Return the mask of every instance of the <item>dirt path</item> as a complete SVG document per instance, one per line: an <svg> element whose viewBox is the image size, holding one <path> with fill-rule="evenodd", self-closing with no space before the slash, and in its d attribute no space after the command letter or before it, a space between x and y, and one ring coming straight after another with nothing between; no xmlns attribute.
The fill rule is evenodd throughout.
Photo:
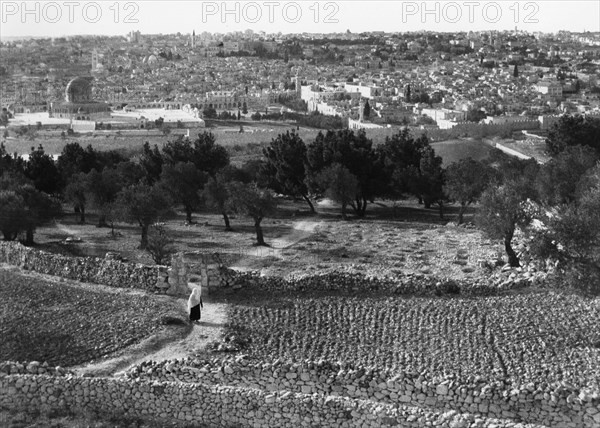
<svg viewBox="0 0 600 428"><path fill-rule="evenodd" d="M71 368L76 372L82 375L105 376L116 376L130 368L145 361L159 361L181 359L191 356L208 356L207 346L212 342L221 340L222 332L227 320L227 304L212 301L209 296L203 296L204 307L200 324L173 325L168 326L139 343L122 350L115 356ZM271 251L278 252L277 256L281 257L281 250L292 246L313 233L321 226L324 222L306 221L298 221L293 224L293 230L286 236L273 240ZM135 292L144 293L137 290L127 290L95 284L77 282L77 286L113 293ZM183 312L187 314L187 298L178 298L166 296L160 296L165 299L176 299L181 306ZM30 272L23 272L28 275L44 277L44 279L54 281L71 281ZM76 231L63 228L67 232L77 236Z"/></svg>
<svg viewBox="0 0 600 428"><path fill-rule="evenodd" d="M145 361L159 361L181 359L191 356L202 356L208 353L207 346L212 342L220 340L226 320L227 304L213 302L208 295L203 300L202 316L199 324L190 324L183 326L171 326L148 338L138 344L126 349L122 354L113 358L76 367L75 371L82 375L109 376L118 376L124 371ZM177 298L183 311L187 312L187 299Z"/></svg>
<svg viewBox="0 0 600 428"><path fill-rule="evenodd" d="M122 355L102 361L90 363L76 368L77 373L83 374L109 376L118 375L131 367L146 361L161 361L185 358L191 356L202 356L207 354L207 346L212 342L220 340L224 326L226 322L227 304L212 302L209 296L204 296L203 301L204 305L200 324L192 324L185 326L172 326L125 350ZM293 230L289 235L273 240L271 250L281 256L281 250L290 247L316 231L324 223L312 221L298 221L293 224ZM187 313L187 299L180 297L179 302L183 310Z"/></svg>
<svg viewBox="0 0 600 428"><path fill-rule="evenodd" d="M282 251L293 246L305 238L313 234L318 228L325 223L322 221L318 221L301 220L293 223L293 229L291 233L283 237L272 239L270 242L271 247L267 254L274 257L283 258Z"/></svg>
<svg viewBox="0 0 600 428"><path fill-rule="evenodd" d="M144 361L152 360L157 361L179 359L195 355L201 356L207 353L206 349L209 343L220 340L222 331L226 321L227 304L214 302L209 296L204 296L201 320L199 324L171 325L161 329L141 342L121 350L115 356L101 359L93 362L69 368L82 375L112 376ZM114 294L142 294L146 292L141 290L119 288L98 284L79 282L43 274L22 270L6 264L0 264L0 269L11 270L19 270L20 274L25 276L42 278L47 281L75 284L82 288ZM156 298L167 300L173 299L178 301L183 313L187 313L187 297L183 298L161 295Z"/></svg>

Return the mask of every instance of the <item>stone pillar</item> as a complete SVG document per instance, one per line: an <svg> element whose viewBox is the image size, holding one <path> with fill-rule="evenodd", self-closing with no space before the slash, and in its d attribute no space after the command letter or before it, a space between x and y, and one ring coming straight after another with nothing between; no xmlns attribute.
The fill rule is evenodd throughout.
<svg viewBox="0 0 600 428"><path fill-rule="evenodd" d="M166 266L160 266L159 271L157 275L157 281L156 286L158 290L162 293L166 293L170 287L170 285L168 281L169 274L168 270Z"/></svg>
<svg viewBox="0 0 600 428"><path fill-rule="evenodd" d="M183 257L183 253L178 253L172 256L171 266L168 271L168 281L169 287L166 294L173 295L188 295L190 292L188 285L188 274L186 265Z"/></svg>

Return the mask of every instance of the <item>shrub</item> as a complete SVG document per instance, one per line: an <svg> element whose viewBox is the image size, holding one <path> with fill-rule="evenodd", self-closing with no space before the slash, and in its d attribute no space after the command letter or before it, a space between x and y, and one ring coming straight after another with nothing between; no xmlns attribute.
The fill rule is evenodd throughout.
<svg viewBox="0 0 600 428"><path fill-rule="evenodd" d="M558 249L557 244L549 234L544 231L535 231L532 236L529 243L529 249L532 255L539 258L546 259L552 257L556 257L558 253Z"/></svg>
<svg viewBox="0 0 600 428"><path fill-rule="evenodd" d="M156 264L163 265L176 251L173 245L174 240L169 234L166 228L161 224L155 224L149 228L148 237L148 241L146 249L150 254Z"/></svg>
<svg viewBox="0 0 600 428"><path fill-rule="evenodd" d="M576 263L566 266L560 273L555 276L554 281L559 289L572 289L580 292L586 295L596 296L600 295L600 266L588 262L586 263Z"/></svg>

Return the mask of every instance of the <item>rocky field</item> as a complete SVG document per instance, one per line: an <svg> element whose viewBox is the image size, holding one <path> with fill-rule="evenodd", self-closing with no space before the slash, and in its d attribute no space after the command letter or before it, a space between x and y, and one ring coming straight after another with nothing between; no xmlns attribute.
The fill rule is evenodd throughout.
<svg viewBox="0 0 600 428"><path fill-rule="evenodd" d="M84 363L115 352L138 342L163 328L167 319L185 320L186 315L177 304L166 298L138 291L134 291L95 286L91 288L77 283L40 278L22 274L14 270L0 269L0 336L2 340L0 347L0 360L45 362L51 365L70 366Z"/></svg>
<svg viewBox="0 0 600 428"><path fill-rule="evenodd" d="M461 377L476 375L491 378L525 382L544 382L567 381L574 385L598 387L600 378L600 325L600 306L598 300L589 300L576 296L544 291L503 296L464 298L416 298L356 296L336 296L281 298L231 305L227 338L238 343L243 352L256 359L294 361L311 360L346 361L379 368L425 372L435 375L453 373Z"/></svg>

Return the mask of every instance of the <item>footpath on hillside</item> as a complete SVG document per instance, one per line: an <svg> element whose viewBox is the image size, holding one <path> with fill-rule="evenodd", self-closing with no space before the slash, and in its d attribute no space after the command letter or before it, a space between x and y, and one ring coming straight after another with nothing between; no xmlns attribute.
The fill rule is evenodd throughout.
<svg viewBox="0 0 600 428"><path fill-rule="evenodd" d="M147 339L122 351L122 355L107 359L86 364L75 368L76 372L83 375L108 376L118 375L129 368L140 364L145 361L153 361L157 362L169 360L181 359L192 356L201 356L207 352L209 344L220 341L227 318L227 304L213 301L210 296L203 296L203 304L201 323L183 327L179 326L170 327ZM273 250L277 252L290 247L314 232L322 222L306 221L299 221L294 224L290 234L273 240L272 245ZM183 311L187 314L187 298L173 298L179 301ZM181 335L181 329L190 330L187 334ZM97 285L87 284L92 287Z"/></svg>

